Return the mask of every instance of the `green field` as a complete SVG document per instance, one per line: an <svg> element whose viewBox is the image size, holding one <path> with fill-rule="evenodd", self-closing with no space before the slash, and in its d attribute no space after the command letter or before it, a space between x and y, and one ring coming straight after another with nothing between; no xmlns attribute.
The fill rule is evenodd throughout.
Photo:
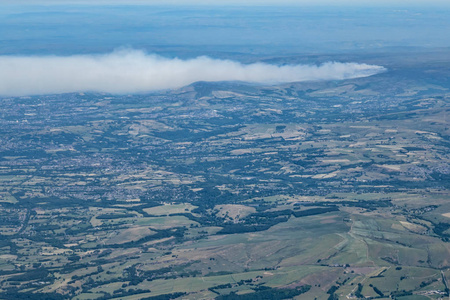
<svg viewBox="0 0 450 300"><path fill-rule="evenodd" d="M232 299L245 297L267 299L434 299L447 299L450 273L450 184L449 136L450 88L445 71L450 65L447 55L433 62L423 54L420 67L411 67L407 60L375 55L364 59L373 64L390 63L392 69L372 77L338 81L296 83L262 86L239 83L197 83L181 89L138 95L68 94L10 98L1 98L0 155L0 299Z"/></svg>

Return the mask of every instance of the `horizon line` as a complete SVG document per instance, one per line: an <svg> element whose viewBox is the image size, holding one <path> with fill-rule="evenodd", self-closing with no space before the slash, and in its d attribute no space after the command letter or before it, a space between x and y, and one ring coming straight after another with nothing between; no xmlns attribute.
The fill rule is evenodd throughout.
<svg viewBox="0 0 450 300"><path fill-rule="evenodd" d="M247 0L241 1L235 0L227 1L189 0L134 0L130 1L122 0L70 0L62 2L57 0L4 0L0 5L9 5L16 6L27 5L32 6L53 5L57 6L74 5L83 5L94 6L98 5L105 6L123 5L130 6L220 6L245 6L249 7L278 6L293 6L300 7L304 6L313 7L330 6L335 7L339 6L344 7L354 6L355 7L416 7L431 6L450 7L450 2L441 0L428 1L420 0L411 1L405 0L377 0L379 1L363 0L358 1L350 0L315 0L317 1L303 0L298 1L292 0L281 0L277 1L271 0Z"/></svg>

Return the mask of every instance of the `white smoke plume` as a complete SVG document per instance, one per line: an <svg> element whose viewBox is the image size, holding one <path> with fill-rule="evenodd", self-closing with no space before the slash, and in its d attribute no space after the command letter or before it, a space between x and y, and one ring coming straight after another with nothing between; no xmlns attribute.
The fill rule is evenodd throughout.
<svg viewBox="0 0 450 300"><path fill-rule="evenodd" d="M319 80L336 80L370 76L384 71L385 68L381 66L353 63L328 62L318 66L312 65L286 65L280 66L263 63L244 64L230 60L220 60L202 56L197 58L184 60L176 58L166 58L136 50L126 50L100 55L48 56L0 56L0 95L7 96L17 96L74 92L84 92L88 91L114 93L138 93L182 87L197 81L242 81L256 83L277 83Z"/></svg>

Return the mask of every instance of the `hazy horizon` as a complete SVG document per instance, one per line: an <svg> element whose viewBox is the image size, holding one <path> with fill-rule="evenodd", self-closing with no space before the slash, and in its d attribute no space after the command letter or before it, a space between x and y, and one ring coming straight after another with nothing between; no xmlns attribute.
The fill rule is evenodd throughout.
<svg viewBox="0 0 450 300"><path fill-rule="evenodd" d="M90 4L66 4L43 6L38 5L41 1L26 6L22 0L14 5L3 5L0 15L0 44L0 55L67 55L97 53L107 53L121 47L130 47L168 56L193 57L201 55L219 56L224 53L258 55L283 55L290 54L323 53L367 52L393 48L418 48L429 49L439 47L450 47L450 37L447 32L450 27L449 10L440 8L426 7L413 7L406 9L398 9L391 7L310 7L262 6L252 7L182 6L172 5L158 6L118 5L102 5L95 1Z"/></svg>
<svg viewBox="0 0 450 300"><path fill-rule="evenodd" d="M85 0L70 0L62 2L58 0L4 0L2 4L10 4L21 5L25 4L42 5L65 5L78 4L101 5L199 5L214 6L218 5L222 6L237 5L262 6L260 5L281 6L287 5L290 6L319 6L323 5L344 6L387 6L385 7L402 6L406 7L415 6L449 6L448 1L440 0L431 0L427 1L423 0L359 0L318 0L314 1L308 0L280 0L276 1L272 0L243 0L239 1L235 0L221 0L217 1L205 0L133 0L129 1L123 0L97 0L93 1Z"/></svg>
<svg viewBox="0 0 450 300"><path fill-rule="evenodd" d="M1 78L0 91L2 95L21 95L78 91L127 92L140 92L179 87L197 81L222 81L233 80L263 83L352 78L364 75L368 69L371 76L382 70L383 66L367 66L375 63L357 59L354 54L378 52L450 47L448 10L431 7L410 7L398 10L392 2L390 6L374 8L373 4L335 7L319 6L250 5L253 1L239 2L248 6L233 6L231 1L225 6L202 6L174 5L177 1L158 6L159 1L142 1L106 3L102 1L71 1L50 5L53 1L32 1L21 0L12 5L4 5L0 13L0 47ZM319 59L287 62L276 58L306 55L324 55ZM134 49L134 55L118 55L117 49ZM335 59L332 55L352 53L350 57ZM330 1L342 5L352 1ZM300 1L295 4L311 4L311 1ZM191 3L201 4L203 1L185 1ZM265 64L258 64L265 59L270 60ZM371 68L380 68L373 73ZM268 4L274 1L263 1Z"/></svg>

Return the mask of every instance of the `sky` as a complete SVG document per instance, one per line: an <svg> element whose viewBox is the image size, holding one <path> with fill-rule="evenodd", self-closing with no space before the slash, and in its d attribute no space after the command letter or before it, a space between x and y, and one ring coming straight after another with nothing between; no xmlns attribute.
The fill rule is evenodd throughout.
<svg viewBox="0 0 450 300"><path fill-rule="evenodd" d="M319 5L338 5L367 6L375 6L379 5L384 6L397 6L399 5L407 7L413 5L425 6L434 5L443 5L448 6L448 0L361 0L128 0L58 0L3 0L3 3L8 4L29 4L38 5L42 4L46 5L51 4L72 4L76 3L81 4L102 5L129 4L139 4L150 5L155 4L160 5L162 4L167 5L171 4L176 5L272 5L276 6L283 5L310 5L314 6Z"/></svg>
<svg viewBox="0 0 450 300"><path fill-rule="evenodd" d="M240 80L263 83L352 78L372 75L384 70L382 66L370 66L352 58L372 53L414 51L450 47L450 8L445 8L442 1L396 1L335 1L331 0L303 1L255 1L251 0L231 1L170 0L161 2L154 1L22 0L1 0L0 5L0 95L19 95L78 91L139 92L178 87L199 80ZM311 56L347 55L347 60L339 62L309 61L307 66L294 61L287 67L281 61L273 64L274 58ZM262 59L272 59L272 64L259 64ZM216 5L190 5L189 4L213 3ZM338 6L326 6L329 2ZM290 6L294 2L298 5Z"/></svg>
<svg viewBox="0 0 450 300"><path fill-rule="evenodd" d="M89 1L89 4L61 4L68 3L61 0L58 5L39 6L40 1L32 1L33 5L13 5L0 7L0 55L26 54L31 55L45 54L66 55L111 52L121 47L129 47L169 56L191 57L205 55L225 57L225 54L262 55L286 55L312 53L366 52L392 48L430 48L450 46L450 9L423 7L394 8L390 7L295 7L273 6L268 7L254 6L241 7L229 6L224 7L204 6L199 7L172 5L159 6L113 5L99 5L97 1Z"/></svg>

